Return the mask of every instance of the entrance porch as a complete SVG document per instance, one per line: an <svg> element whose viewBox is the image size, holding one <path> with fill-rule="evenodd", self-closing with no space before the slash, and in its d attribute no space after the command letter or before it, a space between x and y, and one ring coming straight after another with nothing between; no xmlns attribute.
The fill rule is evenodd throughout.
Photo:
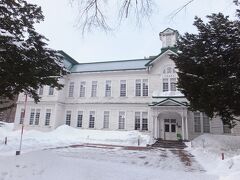
<svg viewBox="0 0 240 180"><path fill-rule="evenodd" d="M175 101L170 103L171 99L167 102L163 103L157 103L151 106L151 108L153 119L153 137L157 139L168 140L187 140L189 139L188 134L188 112L187 108L184 104L180 104Z"/></svg>

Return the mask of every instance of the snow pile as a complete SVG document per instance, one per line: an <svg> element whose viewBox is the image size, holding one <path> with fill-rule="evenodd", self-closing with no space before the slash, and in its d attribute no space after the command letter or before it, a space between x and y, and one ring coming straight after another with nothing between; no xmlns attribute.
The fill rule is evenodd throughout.
<svg viewBox="0 0 240 180"><path fill-rule="evenodd" d="M27 152L28 151L39 150L39 149L59 147L70 145L77 145L86 143L105 144L117 145L130 146L138 146L138 142L140 146L145 146L148 144L152 143L149 135L136 131L110 131L96 130L78 129L64 125L50 132L44 132L33 130L24 131L23 138L23 151ZM18 148L20 140L20 130L12 131L12 125L7 125L0 127L0 154L13 154ZM5 137L9 138L8 139L8 144L4 146L3 142Z"/></svg>
<svg viewBox="0 0 240 180"><path fill-rule="evenodd" d="M235 180L239 179L240 175L240 136L220 135L205 134L198 137L191 142L191 147L187 148L196 158L199 163L206 169L208 173L220 176L220 180ZM224 160L222 160L222 153L224 153Z"/></svg>
<svg viewBox="0 0 240 180"><path fill-rule="evenodd" d="M179 91L168 91L164 92L160 91L154 91L152 95L154 97L184 97L184 95Z"/></svg>

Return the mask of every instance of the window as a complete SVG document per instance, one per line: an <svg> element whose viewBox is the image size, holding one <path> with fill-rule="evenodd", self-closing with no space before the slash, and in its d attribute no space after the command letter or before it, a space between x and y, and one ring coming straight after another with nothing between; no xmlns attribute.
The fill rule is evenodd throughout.
<svg viewBox="0 0 240 180"><path fill-rule="evenodd" d="M170 78L170 90L172 91L176 91L176 78Z"/></svg>
<svg viewBox="0 0 240 180"><path fill-rule="evenodd" d="M20 114L20 119L19 124L23 124L24 118L25 113L23 108L22 107Z"/></svg>
<svg viewBox="0 0 240 180"><path fill-rule="evenodd" d="M201 133L201 123L200 112L194 112L194 128L195 132Z"/></svg>
<svg viewBox="0 0 240 180"><path fill-rule="evenodd" d="M50 86L49 89L49 93L47 94L52 95L54 94L54 88Z"/></svg>
<svg viewBox="0 0 240 180"><path fill-rule="evenodd" d="M203 115L203 132L206 133L210 133L210 123L209 118L204 112Z"/></svg>
<svg viewBox="0 0 240 180"><path fill-rule="evenodd" d="M103 128L109 128L109 111L104 111L104 117L103 124Z"/></svg>
<svg viewBox="0 0 240 180"><path fill-rule="evenodd" d="M77 122L77 127L82 127L83 113L83 111L78 111Z"/></svg>
<svg viewBox="0 0 240 180"><path fill-rule="evenodd" d="M105 92L105 97L111 97L111 81L109 80L106 81Z"/></svg>
<svg viewBox="0 0 240 180"><path fill-rule="evenodd" d="M35 125L39 125L40 113L40 109L36 109L35 121Z"/></svg>
<svg viewBox="0 0 240 180"><path fill-rule="evenodd" d="M135 112L135 130L140 130L140 120L141 122L140 112Z"/></svg>
<svg viewBox="0 0 240 180"><path fill-rule="evenodd" d="M97 95L97 81L92 81L92 86L91 97L96 97Z"/></svg>
<svg viewBox="0 0 240 180"><path fill-rule="evenodd" d="M29 125L33 125L35 113L35 109L31 109L30 118Z"/></svg>
<svg viewBox="0 0 240 180"><path fill-rule="evenodd" d="M148 79L143 79L142 90L143 91L142 94L144 96L148 96Z"/></svg>
<svg viewBox="0 0 240 180"><path fill-rule="evenodd" d="M89 124L89 128L94 128L95 122L95 111L90 111Z"/></svg>
<svg viewBox="0 0 240 180"><path fill-rule="evenodd" d="M87 82L83 81L80 83L80 97L85 97L86 83Z"/></svg>
<svg viewBox="0 0 240 180"><path fill-rule="evenodd" d="M143 112L142 115L142 130L143 130L147 131L148 129L148 113L147 112Z"/></svg>
<svg viewBox="0 0 240 180"><path fill-rule="evenodd" d="M223 125L223 133L230 134L231 134L231 128L230 130L229 125Z"/></svg>
<svg viewBox="0 0 240 180"><path fill-rule="evenodd" d="M141 96L141 80L139 79L136 80L135 89L135 95L137 96Z"/></svg>
<svg viewBox="0 0 240 180"><path fill-rule="evenodd" d="M67 111L66 114L66 125L70 126L71 124L71 111Z"/></svg>
<svg viewBox="0 0 240 180"><path fill-rule="evenodd" d="M121 111L119 113L119 129L124 129L125 127L125 112Z"/></svg>
<svg viewBox="0 0 240 180"><path fill-rule="evenodd" d="M125 97L126 95L126 80L121 80L120 83L120 97Z"/></svg>
<svg viewBox="0 0 240 180"><path fill-rule="evenodd" d="M43 87L39 87L39 92L38 93L39 95L43 95L43 89L44 91Z"/></svg>
<svg viewBox="0 0 240 180"><path fill-rule="evenodd" d="M45 122L45 126L49 126L50 124L51 110L52 109L46 109Z"/></svg>
<svg viewBox="0 0 240 180"><path fill-rule="evenodd" d="M163 80L163 92L169 91L168 90L168 80L169 79L165 78Z"/></svg>
<svg viewBox="0 0 240 180"><path fill-rule="evenodd" d="M71 82L69 85L69 90L68 97L73 97L74 89L74 82Z"/></svg>

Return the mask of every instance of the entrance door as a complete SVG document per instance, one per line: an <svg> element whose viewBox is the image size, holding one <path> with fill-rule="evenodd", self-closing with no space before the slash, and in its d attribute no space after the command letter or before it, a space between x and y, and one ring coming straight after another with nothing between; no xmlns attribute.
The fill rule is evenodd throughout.
<svg viewBox="0 0 240 180"><path fill-rule="evenodd" d="M176 129L176 119L164 119L164 139L167 140L177 140Z"/></svg>

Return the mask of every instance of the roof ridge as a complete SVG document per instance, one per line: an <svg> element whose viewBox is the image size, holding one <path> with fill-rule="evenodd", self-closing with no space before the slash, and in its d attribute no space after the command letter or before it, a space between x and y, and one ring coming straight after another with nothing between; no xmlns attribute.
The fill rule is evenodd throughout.
<svg viewBox="0 0 240 180"><path fill-rule="evenodd" d="M148 58L146 59L137 59L123 60L118 60L114 61L116 60L109 61L105 61L93 62L79 63L78 65L89 64L97 64L100 63L98 64L103 63L110 63L119 62L134 61L140 61L147 60L145 61L150 60L152 60Z"/></svg>

